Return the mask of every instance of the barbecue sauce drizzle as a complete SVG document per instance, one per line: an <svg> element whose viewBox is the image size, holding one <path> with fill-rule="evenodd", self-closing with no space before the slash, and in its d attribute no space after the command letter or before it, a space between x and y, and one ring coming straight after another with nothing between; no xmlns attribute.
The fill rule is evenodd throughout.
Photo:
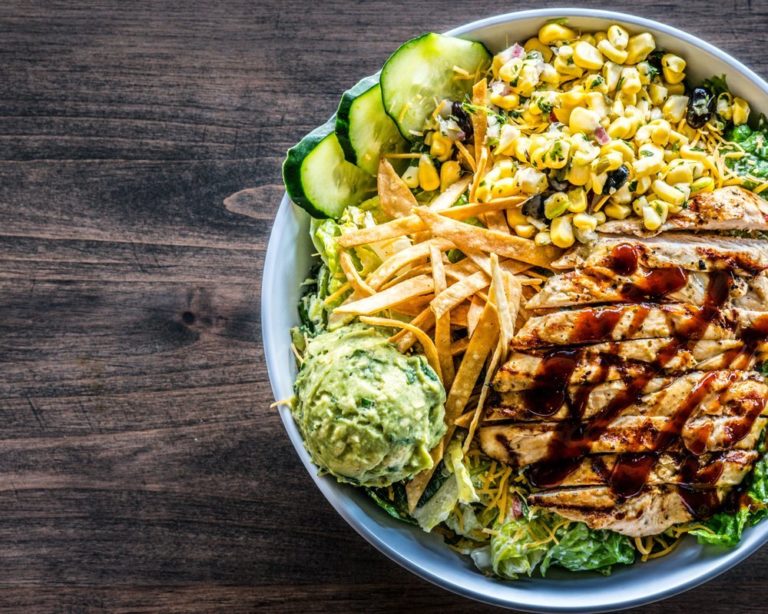
<svg viewBox="0 0 768 614"><path fill-rule="evenodd" d="M623 410L639 401L647 384L674 358L682 347L701 338L710 324L719 319L734 280L730 270L711 271L704 306L692 310L691 315L676 327L673 341L659 351L654 362L644 364L639 375L623 373L624 388L596 415L583 422L583 417L591 392L604 381L611 365L626 369L626 364L615 355L601 354L598 372L590 385L578 387L573 399L569 393L569 384L579 358L579 349L572 347L559 348L546 353L536 378L539 383L525 395L530 413L545 417L553 415L565 405L568 410L568 418L560 423L548 448L547 458L527 467L527 474L532 486L547 488L559 485L577 468L588 454L593 443L599 439ZM621 500L641 493L661 454L679 443L684 425L708 393L717 373L709 372L697 382L661 431L648 434L653 439L652 452L620 454L613 468L609 470L601 458L593 457L592 466ZM715 486L723 471L721 455L702 467L698 455L704 451L709 433L702 431L691 446L694 452L684 452L680 458L682 484L677 488L682 500L693 516L699 518L711 515L721 505ZM687 273L678 267L650 270L639 283L625 285L621 292L627 301L638 303L628 328L630 333L640 329L651 308L643 300L657 300L685 286ZM579 314L569 340L575 345L608 340L623 314L622 307L591 308ZM613 248L609 267L617 274L630 275L637 271L640 256L637 245L619 244ZM741 356L754 354L758 344L768 338L768 316L761 318L740 335L745 347L727 358L730 364ZM733 444L748 434L764 407L766 399L754 399L749 411L731 430L729 439Z"/></svg>

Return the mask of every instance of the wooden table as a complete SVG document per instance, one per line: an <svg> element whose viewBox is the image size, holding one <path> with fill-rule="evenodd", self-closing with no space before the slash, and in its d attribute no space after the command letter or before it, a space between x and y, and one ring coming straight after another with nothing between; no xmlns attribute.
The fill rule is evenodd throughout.
<svg viewBox="0 0 768 614"><path fill-rule="evenodd" d="M398 43L425 30L439 30L505 10L531 8L537 3L407 1L337 2L32 2L5 0L0 5L0 393L4 420L0 448L0 603L5 611L286 611L383 612L415 610L453 612L483 609L421 581L385 559L351 530L319 495L299 462L274 411L260 342L259 283L270 226L282 193L279 170L284 150L333 111L341 91L378 68ZM764 75L768 74L764 37L768 20L765 2L622 2L610 6L670 22L723 47ZM768 589L768 550L698 590L645 610L649 612L764 612ZM224 209L222 199L245 186L256 188L258 205L248 217Z"/></svg>

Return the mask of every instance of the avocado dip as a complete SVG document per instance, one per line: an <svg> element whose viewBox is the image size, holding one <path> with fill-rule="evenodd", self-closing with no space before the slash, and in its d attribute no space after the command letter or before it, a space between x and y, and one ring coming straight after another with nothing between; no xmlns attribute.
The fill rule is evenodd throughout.
<svg viewBox="0 0 768 614"><path fill-rule="evenodd" d="M341 481L358 485L382 487L409 478L433 465L429 452L445 434L444 413L445 392L436 374L422 355L403 355L376 330L359 323L318 335L309 341L296 382L292 413L314 463Z"/></svg>

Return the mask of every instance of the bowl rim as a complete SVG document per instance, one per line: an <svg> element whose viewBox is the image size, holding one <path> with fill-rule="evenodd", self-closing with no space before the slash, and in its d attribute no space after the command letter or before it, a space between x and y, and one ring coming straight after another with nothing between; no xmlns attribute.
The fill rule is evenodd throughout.
<svg viewBox="0 0 768 614"><path fill-rule="evenodd" d="M761 534L747 542L745 537L739 545L712 560L710 564L682 582L659 591L650 588L643 596L625 599L604 600L588 605L583 604L552 606L542 601L534 602L498 597L475 590L451 579L444 578L393 548L374 530L358 521L342 504L348 495L338 496L327 479L319 476L306 451L289 410L283 407L279 412L286 431L307 472L323 495L340 516L363 538L388 558L417 576L441 588L460 596L491 605L531 612L607 612L645 605L677 595L694 588L724 573L753 554L768 541L768 521L763 523ZM505 13L473 21L448 30L445 35L465 36L481 28L536 18L580 17L606 19L661 32L715 56L734 71L739 73L768 95L768 83L751 69L717 47L682 30L654 20L626 13L596 9L564 8L535 9ZM276 239L291 221L293 205L284 191L270 234L262 276L260 309L263 346L270 384L275 398L280 398L282 366L277 361L280 338L287 333L270 326L276 308L265 290L277 282L277 262L280 255Z"/></svg>

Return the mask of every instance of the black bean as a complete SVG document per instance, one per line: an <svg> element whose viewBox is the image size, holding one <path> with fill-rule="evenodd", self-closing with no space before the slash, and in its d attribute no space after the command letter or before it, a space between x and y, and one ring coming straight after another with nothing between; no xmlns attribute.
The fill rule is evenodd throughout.
<svg viewBox="0 0 768 614"><path fill-rule="evenodd" d="M711 118L714 105L715 99L711 92L707 88L701 87L695 87L691 93L686 118L687 124L696 129L703 127Z"/></svg>
<svg viewBox="0 0 768 614"><path fill-rule="evenodd" d="M464 138L461 140L469 140L473 135L473 127L471 119L460 102L453 101L451 108L451 113L464 134Z"/></svg>
<svg viewBox="0 0 768 614"><path fill-rule="evenodd" d="M629 177L629 170L626 165L622 165L617 169L608 173L606 181L604 184L602 192L603 195L615 193L618 190L625 184Z"/></svg>
<svg viewBox="0 0 768 614"><path fill-rule="evenodd" d="M523 204L522 211L524 215L543 220L545 217L543 200L541 195L535 195Z"/></svg>

